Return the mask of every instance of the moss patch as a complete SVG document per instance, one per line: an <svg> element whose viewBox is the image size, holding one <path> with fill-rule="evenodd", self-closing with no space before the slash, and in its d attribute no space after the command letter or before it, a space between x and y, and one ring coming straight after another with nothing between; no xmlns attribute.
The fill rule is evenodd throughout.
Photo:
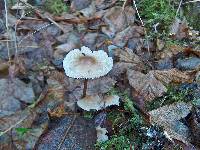
<svg viewBox="0 0 200 150"><path fill-rule="evenodd" d="M44 6L46 10L55 15L60 15L64 12L67 12L69 10L69 6L64 3L63 0L48 0L46 1Z"/></svg>

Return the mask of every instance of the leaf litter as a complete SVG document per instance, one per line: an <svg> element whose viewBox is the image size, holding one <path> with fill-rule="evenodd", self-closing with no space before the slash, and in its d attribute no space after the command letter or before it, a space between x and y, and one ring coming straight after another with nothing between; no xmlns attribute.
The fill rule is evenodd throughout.
<svg viewBox="0 0 200 150"><path fill-rule="evenodd" d="M195 45L190 47L180 44L169 43L159 37L156 38L156 42L147 39L146 28L139 23L138 18L138 13L135 7L132 7L130 1L102 0L93 1L87 0L74 0L69 4L69 10L57 16L45 11L45 14L33 4L29 4L27 0L8 6L14 10L8 12L9 20L10 35L0 34L1 43L0 44L0 95L1 99L0 104L0 120L1 124L0 129L0 149L12 148L25 149L95 149L95 143L107 142L112 145L116 135L120 137L116 140L123 140L127 142L129 147L143 148L147 145L154 147L161 145L157 140L151 143L143 143L140 146L136 141L138 137L143 138L143 141L151 141L152 135L164 142L169 144L167 139L163 140L161 135L165 132L165 138L170 139L170 145L173 147L175 139L187 145L199 147L198 143L193 141L200 137L193 132L199 133L199 124L198 119L199 115L193 110L199 111L199 107L192 104L193 99L189 99L187 103L179 101L169 105L163 106L149 112L146 111L146 102L150 102L163 95L168 92L168 85L175 85L198 83L199 79L199 46L197 45L199 36L197 32L190 29L186 21L176 18L170 27L170 35L171 41L176 40L188 40L190 45ZM96 101L95 106L98 111L89 111L92 117L89 119L84 116L85 111L80 108L80 100L82 100L82 92L84 88L84 81L67 77L64 72L62 64L63 59L72 49L78 49L83 46L86 46L93 50L98 50L102 49L113 59L114 65L111 71L105 76L101 78L90 80L87 86L87 91L88 97L93 97L91 101ZM156 61L161 62L165 58L169 58L170 64L166 63L165 69L160 69L154 65ZM163 128L164 132L153 129L155 124ZM143 136L137 134L145 128L147 128ZM20 10L19 15L23 18L19 20L15 9ZM16 32L11 26L17 25ZM7 42L3 40L11 40L8 44L10 51L7 46ZM189 116L190 120L189 126L186 121ZM200 98L195 95L195 102ZM119 111L123 117L115 113ZM2 19L4 22L6 18L5 14ZM131 133L138 135L134 137ZM27 13L30 8L31 13ZM192 114L193 119L191 119L190 114ZM198 88L192 91L198 91ZM7 61L10 57L11 61ZM137 115L141 117L139 120ZM113 120L112 115L115 116Z"/></svg>

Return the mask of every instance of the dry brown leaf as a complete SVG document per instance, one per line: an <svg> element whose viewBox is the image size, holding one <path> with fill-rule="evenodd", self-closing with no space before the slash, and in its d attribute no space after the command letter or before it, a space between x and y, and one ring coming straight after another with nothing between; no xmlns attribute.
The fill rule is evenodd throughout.
<svg viewBox="0 0 200 150"><path fill-rule="evenodd" d="M162 58L171 57L181 52L184 52L184 49L185 47L177 45L168 45L168 47L167 45L165 49L164 47L164 50L160 53L157 54L161 57L159 58Z"/></svg>
<svg viewBox="0 0 200 150"><path fill-rule="evenodd" d="M113 5L113 2L114 4L117 0L108 1L106 0L97 0L95 1L95 5L98 11L99 10L102 11L100 10L105 10L107 8L111 8L109 7Z"/></svg>
<svg viewBox="0 0 200 150"><path fill-rule="evenodd" d="M158 80L162 82L167 84L172 82L176 83L191 82L192 82L193 79L191 75L187 72L183 72L175 68L168 70L156 70L150 71Z"/></svg>
<svg viewBox="0 0 200 150"><path fill-rule="evenodd" d="M108 30L107 28L102 28L102 31L109 35L110 36L111 36L117 32L121 31L127 27L127 24L125 14L123 12L121 7L117 6L116 7L112 7L109 11L105 12L107 13L105 14L103 20L104 18L105 23L109 25L109 26ZM108 33L112 33L111 35Z"/></svg>
<svg viewBox="0 0 200 150"><path fill-rule="evenodd" d="M115 57L118 57L121 62L133 63L133 65L143 65L142 67L144 67L144 65L142 61L143 60L139 59L141 58L132 52L134 51L128 48L123 49L125 50L119 49L115 49L114 53Z"/></svg>
<svg viewBox="0 0 200 150"><path fill-rule="evenodd" d="M173 104L161 107L155 110L150 111L149 113L151 116L151 122L154 123L159 124L157 125L163 126L164 129L171 138L176 139L185 143L185 144L189 144L189 139L190 141L189 134L189 130L187 126L186 126L181 122L179 120L186 117L190 112L192 107L192 105L188 103L183 102L179 102Z"/></svg>
<svg viewBox="0 0 200 150"><path fill-rule="evenodd" d="M53 111L49 110L48 111L49 115L52 117L61 117L65 114L66 114L64 105L61 104L61 105L54 109Z"/></svg>
<svg viewBox="0 0 200 150"><path fill-rule="evenodd" d="M140 72L133 70L128 70L127 74L128 76L129 83L138 93L144 97L146 101L150 101L157 97L159 97L163 95L163 93L167 91L166 87L158 80L154 77L154 75L150 72L147 74L146 75Z"/></svg>
<svg viewBox="0 0 200 150"><path fill-rule="evenodd" d="M32 124L36 117L36 111L34 110L32 110L28 108L22 111L21 110L16 112L15 113L15 114L9 116L3 117L0 119L0 131L4 132L5 131L9 131L11 130L7 130L13 127L14 128L22 126L22 127L26 128L30 128Z"/></svg>
<svg viewBox="0 0 200 150"><path fill-rule="evenodd" d="M123 10L123 8L119 6L114 6L116 7L113 7L106 12L103 18L104 22L110 27L104 27L103 26L102 31L110 37L114 37L114 35L118 32L123 31L126 27L127 29L128 25L132 25L134 23L135 19L135 11L132 7L128 6Z"/></svg>
<svg viewBox="0 0 200 150"><path fill-rule="evenodd" d="M200 46L196 48L191 50L194 54L198 55L199 58L200 56Z"/></svg>
<svg viewBox="0 0 200 150"><path fill-rule="evenodd" d="M135 54L134 54L132 50L128 48L123 49L125 50L117 49L115 49L114 54L114 56L120 61L116 63L115 63L113 68L112 71L113 75L117 76L129 69L132 70L136 70L140 71L145 70L145 66L140 57Z"/></svg>
<svg viewBox="0 0 200 150"><path fill-rule="evenodd" d="M128 27L122 31L117 33L114 39L113 38L113 43L118 46L120 47L124 47L127 43L129 39L134 38L141 38L144 34L144 28L140 26L130 26Z"/></svg>
<svg viewBox="0 0 200 150"><path fill-rule="evenodd" d="M189 30L186 20L180 20L179 18L175 18L174 22L171 27L170 32L173 38L174 37L176 39L181 40L185 38L188 38L188 32Z"/></svg>
<svg viewBox="0 0 200 150"><path fill-rule="evenodd" d="M47 78L48 88L49 88L48 91L48 97L53 97L51 98L55 99L59 101L62 101L64 99L64 95L65 91L64 86L58 81L54 79L49 78L48 80Z"/></svg>

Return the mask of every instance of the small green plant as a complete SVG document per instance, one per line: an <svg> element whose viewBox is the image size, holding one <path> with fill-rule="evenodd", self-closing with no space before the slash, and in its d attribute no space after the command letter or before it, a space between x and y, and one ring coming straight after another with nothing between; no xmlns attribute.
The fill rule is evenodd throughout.
<svg viewBox="0 0 200 150"><path fill-rule="evenodd" d="M180 101L187 102L188 100L187 95L188 95L190 91L188 90L181 90L183 91L177 90L178 89L171 87L173 86L169 86L167 92L164 96L157 98L150 102L147 102L146 105L147 110L151 110L156 109L160 107L165 105L174 103L175 102L182 102Z"/></svg>
<svg viewBox="0 0 200 150"><path fill-rule="evenodd" d="M16 128L15 130L20 137L22 137L31 129L27 128Z"/></svg>
<svg viewBox="0 0 200 150"><path fill-rule="evenodd" d="M158 23L159 23L157 30L159 31L159 33L164 34L168 32L169 25L171 24L174 19L174 18L176 14L176 10L173 3L167 0L143 0L139 1L139 9L141 13L141 17L145 20L146 28L147 26L148 30L152 30L154 25ZM150 33L152 33L151 31Z"/></svg>
<svg viewBox="0 0 200 150"><path fill-rule="evenodd" d="M134 149L134 148L133 144L132 146L129 140L126 136L119 136L115 135L111 137L111 139L105 142L100 142L96 144L96 149L99 150L127 150Z"/></svg>
<svg viewBox="0 0 200 150"><path fill-rule="evenodd" d="M85 111L87 112L83 112L84 119L85 118L92 119L93 117L93 113L90 111Z"/></svg>
<svg viewBox="0 0 200 150"><path fill-rule="evenodd" d="M55 15L59 15L64 12L67 12L69 10L69 6L66 5L63 1L64 0L47 0L45 3L45 7L48 12L49 10L49 12L54 14Z"/></svg>
<svg viewBox="0 0 200 150"><path fill-rule="evenodd" d="M135 131L141 127L143 122L142 116L141 118L139 114L139 113L134 107L134 103L129 96L127 91L121 92L120 93L117 89L113 88L108 93L108 95L113 94L119 95L121 98L123 102L123 107L119 109L121 109L125 111L114 110L110 112L107 114L107 118L112 124L112 128L114 132L114 133L113 137L112 135L109 140L105 142L101 142L96 144L96 149L101 150L127 150L134 149L134 145L140 143L141 137L138 135L137 137Z"/></svg>

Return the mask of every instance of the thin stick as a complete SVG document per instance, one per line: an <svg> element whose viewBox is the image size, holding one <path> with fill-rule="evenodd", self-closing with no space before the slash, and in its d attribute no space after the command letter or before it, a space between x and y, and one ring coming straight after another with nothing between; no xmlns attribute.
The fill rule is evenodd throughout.
<svg viewBox="0 0 200 150"><path fill-rule="evenodd" d="M134 6L136 10L136 12L138 16L143 27L144 27L144 24L141 18L138 10L137 7L135 0L133 0Z"/></svg>
<svg viewBox="0 0 200 150"><path fill-rule="evenodd" d="M47 19L56 26L64 32L65 30L57 23L47 15L45 13L43 16L40 14L39 14L42 18L45 17ZM26 5L39 13L40 11L40 10L33 6L28 3L21 0L18 0L21 2L25 4Z"/></svg>
<svg viewBox="0 0 200 150"><path fill-rule="evenodd" d="M179 11L182 4L183 0L180 0L180 2L178 8L176 12L176 18L177 16Z"/></svg>
<svg viewBox="0 0 200 150"><path fill-rule="evenodd" d="M138 10L137 7L135 0L133 0L133 3L136 10L136 12L142 25L143 28L144 26L144 24L143 20L141 18ZM149 54L150 54L149 41L146 29L144 27L145 36L146 36L147 44L148 48L147 46L148 50Z"/></svg>
<svg viewBox="0 0 200 150"><path fill-rule="evenodd" d="M15 127L25 120L28 116L26 116L13 125L9 127L9 128L2 132L0 132L0 136L4 135L6 133L11 130L11 129Z"/></svg>
<svg viewBox="0 0 200 150"><path fill-rule="evenodd" d="M123 4L122 8L123 12L128 2L128 0L125 0Z"/></svg>
<svg viewBox="0 0 200 150"><path fill-rule="evenodd" d="M190 1L182 3L184 5L190 3L200 2L200 0L192 0L194 1Z"/></svg>
<svg viewBox="0 0 200 150"><path fill-rule="evenodd" d="M9 30L8 19L8 15L7 4L7 0L4 0L4 7L5 11L6 23L6 28L8 36L9 36ZM9 63L11 62L10 52L9 45L9 41L7 41L7 49L8 53Z"/></svg>
<svg viewBox="0 0 200 150"><path fill-rule="evenodd" d="M72 122L68 128L67 127L64 135L61 141L58 146L57 150L60 150L62 145L65 140L67 135L69 132L75 121L77 116L75 114L74 117L72 121Z"/></svg>
<svg viewBox="0 0 200 150"><path fill-rule="evenodd" d="M83 94L82 98L86 97L87 93L87 87L88 79L85 79L84 82Z"/></svg>

